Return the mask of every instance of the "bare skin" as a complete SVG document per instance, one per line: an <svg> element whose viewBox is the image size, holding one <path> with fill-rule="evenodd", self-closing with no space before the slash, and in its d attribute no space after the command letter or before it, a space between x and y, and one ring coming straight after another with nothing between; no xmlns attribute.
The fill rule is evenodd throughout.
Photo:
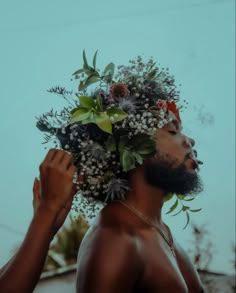
<svg viewBox="0 0 236 293"><path fill-rule="evenodd" d="M72 181L75 169L70 155L63 151L53 149L48 152L46 157L40 166L40 181L36 179L33 188L34 199L33 197L34 215L25 238L19 250L16 254L0 271L0 292L4 293L8 293L22 292L27 293L33 291L40 277L47 254L50 243L54 236L65 220L69 212L75 190Z"/></svg>
<svg viewBox="0 0 236 293"><path fill-rule="evenodd" d="M150 225L144 222L142 218L130 210L119 202L113 202L105 207L100 214L93 226L90 228L83 241L79 251L78 260L77 292L82 293L119 293L143 292L150 293L154 292L171 293L182 293L186 292L197 293L203 292L202 284L197 273L185 252L174 238L174 247L175 255L174 257L169 247L160 234L153 226L156 225L168 236L168 231L166 225L162 222L161 214L164 198L166 191L150 185L144 180L144 167L142 166L133 171L131 177L131 192L127 194L125 202L135 207L142 215L150 220ZM195 172L195 162L191 159L184 161L186 154L192 152L192 148L195 142L191 139L182 134L179 123L169 123L156 132L156 137L158 144L158 148L167 155L175 159L176 166L184 162L189 172Z"/></svg>

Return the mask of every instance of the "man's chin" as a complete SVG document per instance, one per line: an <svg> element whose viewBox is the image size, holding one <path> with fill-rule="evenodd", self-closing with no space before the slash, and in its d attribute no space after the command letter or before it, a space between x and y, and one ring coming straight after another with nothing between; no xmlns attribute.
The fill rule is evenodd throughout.
<svg viewBox="0 0 236 293"><path fill-rule="evenodd" d="M171 168L167 165L156 164L152 164L146 167L145 172L145 178L148 183L153 186L159 187L163 189L168 193L173 193L185 195L195 195L201 192L203 189L201 180L197 172L197 168L195 168L191 165L186 166L186 164L183 164L178 167L174 169Z"/></svg>

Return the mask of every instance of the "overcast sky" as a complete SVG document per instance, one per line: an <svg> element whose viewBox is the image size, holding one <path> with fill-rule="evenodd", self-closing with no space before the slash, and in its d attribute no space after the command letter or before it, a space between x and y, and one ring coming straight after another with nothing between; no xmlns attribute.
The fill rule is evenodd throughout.
<svg viewBox="0 0 236 293"><path fill-rule="evenodd" d="M140 54L147 59L151 56L164 67L168 67L181 85L181 97L190 103L189 108L183 114L184 131L195 139L199 157L205 163L200 172L206 188L191 205L195 208L202 207L202 211L190 217L194 223L205 226L209 232L208 237L214 244L212 270L228 272L232 271L230 261L233 257L231 247L235 240L235 51L235 0L165 0L127 1L123 0L77 1L46 0L36 1L29 0L0 2L0 83L1 87L0 126L1 147L0 158L0 267L10 256L13 248L21 242L32 217L32 185L34 177L38 175L38 167L46 152L42 144L43 136L35 127L36 117L52 107L60 109L64 102L57 97L49 94L45 91L52 86L60 84L70 89L76 89L76 84L70 81L71 74L82 65L82 52L84 47L90 59L98 48L99 52L97 64L102 68L108 63L123 64ZM164 217L172 229L175 236L187 251L191 246L191 230L190 225L184 232L185 217L181 215L176 217Z"/></svg>

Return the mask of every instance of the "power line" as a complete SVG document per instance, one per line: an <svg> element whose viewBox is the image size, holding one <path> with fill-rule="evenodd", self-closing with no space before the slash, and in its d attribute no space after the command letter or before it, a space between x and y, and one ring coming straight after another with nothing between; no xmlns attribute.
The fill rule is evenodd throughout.
<svg viewBox="0 0 236 293"><path fill-rule="evenodd" d="M64 23L39 24L38 25L28 26L23 27L17 26L17 28L4 29L0 29L0 33L12 33L32 31L37 31L35 30L41 31L50 29L53 30L59 29L62 27L71 27L81 25L87 23L94 23L102 21L107 21L112 20L132 18L134 17L153 16L163 13L166 13L179 10L190 9L196 7L219 4L234 3L234 0L210 0L206 1L198 2L185 5L168 8L162 8L157 11L153 10L135 13L118 15L106 15L102 16L80 18L80 21Z"/></svg>
<svg viewBox="0 0 236 293"><path fill-rule="evenodd" d="M16 229L4 224L1 224L0 222L0 228L12 234L16 234L21 236L25 236L25 233L21 232L23 231L16 230Z"/></svg>

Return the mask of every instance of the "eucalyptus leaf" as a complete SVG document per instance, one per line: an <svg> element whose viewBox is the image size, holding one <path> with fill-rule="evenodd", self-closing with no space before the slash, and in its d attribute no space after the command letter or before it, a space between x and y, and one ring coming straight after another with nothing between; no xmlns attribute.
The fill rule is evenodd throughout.
<svg viewBox="0 0 236 293"><path fill-rule="evenodd" d="M170 208L168 212L165 213L168 214L174 211L177 207L179 202L178 197L175 202Z"/></svg>
<svg viewBox="0 0 236 293"><path fill-rule="evenodd" d="M84 73L89 77L90 75L94 73L94 72L90 66L89 65L87 69L84 69Z"/></svg>
<svg viewBox="0 0 236 293"><path fill-rule="evenodd" d="M84 69L88 69L89 67L87 60L86 54L84 49L83 51L83 59L84 65Z"/></svg>
<svg viewBox="0 0 236 293"><path fill-rule="evenodd" d="M95 106L95 102L93 98L89 96L79 96L80 105L85 108L90 109L94 108Z"/></svg>
<svg viewBox="0 0 236 293"><path fill-rule="evenodd" d="M114 74L115 68L115 67L114 63L109 63L105 68L103 74L105 76L110 76L111 78L111 80Z"/></svg>
<svg viewBox="0 0 236 293"><path fill-rule="evenodd" d="M94 55L93 60L93 66L95 70L96 68L96 61L98 50L97 50Z"/></svg>
<svg viewBox="0 0 236 293"><path fill-rule="evenodd" d="M76 75L84 72L84 69L80 69L76 71L71 75Z"/></svg>
<svg viewBox="0 0 236 293"><path fill-rule="evenodd" d="M95 83L100 80L100 77L95 73L91 74L84 82L84 85L86 89L89 85L90 85L94 83Z"/></svg>
<svg viewBox="0 0 236 293"><path fill-rule="evenodd" d="M121 152L121 154L120 159L122 168L124 172L127 172L132 169L135 168L135 159L131 152L129 150L125 149Z"/></svg>
<svg viewBox="0 0 236 293"><path fill-rule="evenodd" d="M102 112L101 113L97 113L95 116L97 126L102 130L107 133L112 134L112 125L108 115L106 113Z"/></svg>

